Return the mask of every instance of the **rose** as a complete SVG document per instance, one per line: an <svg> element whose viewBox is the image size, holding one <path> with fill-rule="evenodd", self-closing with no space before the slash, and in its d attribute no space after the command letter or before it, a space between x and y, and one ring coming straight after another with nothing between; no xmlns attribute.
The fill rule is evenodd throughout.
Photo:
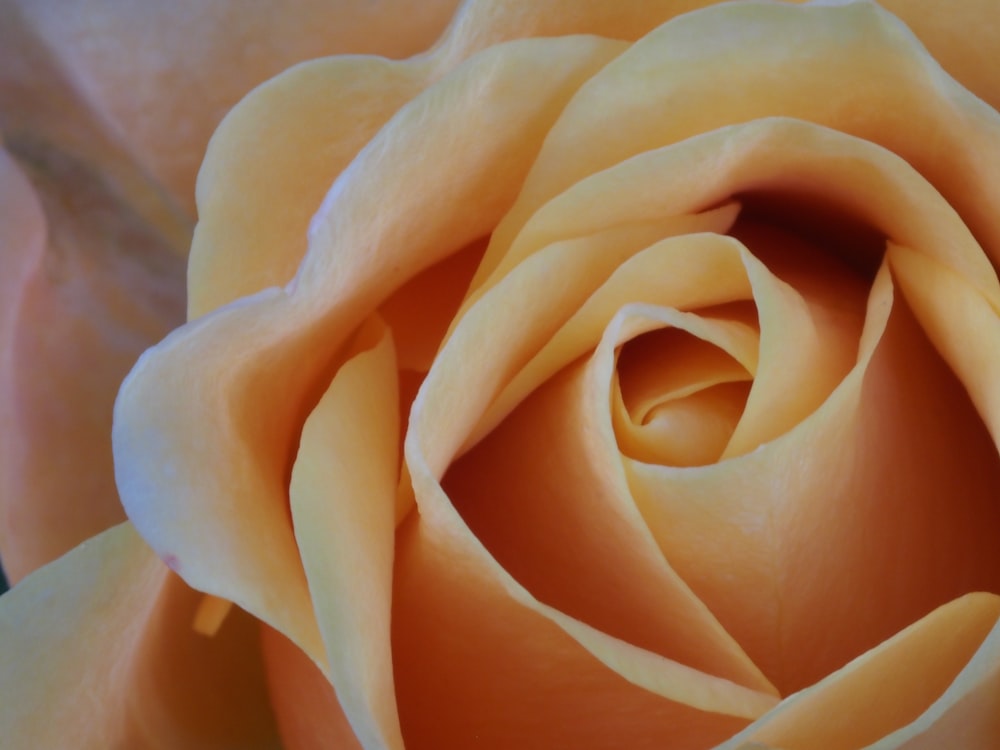
<svg viewBox="0 0 1000 750"><path fill-rule="evenodd" d="M404 30L390 18L373 16L367 3L284 3L279 11L265 3L175 3L165 6L85 0L71 4L13 0L0 0L0 131L6 153L0 177L4 192L3 252L0 256L0 393L0 549L6 573L14 581L124 517L114 486L110 439L112 405L121 381L142 351L184 320L184 264L194 223L194 179L209 138L224 113L253 86L301 60L335 52L372 52L404 57L428 46L448 20L452 2L395 3L395 13L408 19Z"/></svg>
<svg viewBox="0 0 1000 750"><path fill-rule="evenodd" d="M287 634L328 671L354 730L366 744L397 741L396 696L407 742L432 745L476 731L482 743L529 739L545 747L580 732L593 743L687 738L704 746L730 734L774 701L741 648L762 654L771 678L792 690L868 647L863 642L924 601L921 592L996 586L988 534L995 529L995 494L970 482L962 507L941 509L940 480L959 481L966 466L985 472L996 452L978 419L990 425L994 273L966 224L989 252L989 170L961 158L963 142L989 152L996 116L930 67L904 30L870 7L792 9L752 4L687 16L641 41L577 89L566 56L595 40L521 43L475 59L399 114L340 178L313 224L313 248L287 293L266 292L196 321L143 361L119 402L120 485L131 515L153 545L196 587L226 595ZM880 145L795 121L766 119L697 136L662 149L641 140L644 119L624 117L622 144L649 154L610 153L600 135L620 132L589 117L602 96L621 95L612 112L628 116L629 84L659 50L675 55L687 30L711 63L720 26L739 49L739 30L782 29L830 67L829 45L871 43L912 76L884 76L935 145L960 155L953 165L935 163L902 130L877 128L886 113L838 108L836 95L813 104ZM753 739L790 747L822 742L865 744L901 727L889 741L956 739L963 728L988 746L989 699L995 667L995 596L956 598L809 690L785 701L728 744ZM739 426L722 432L733 455L707 470L663 470L611 454L615 437L630 451L658 449L634 424L636 402L665 390L640 367L658 348L647 334L622 348L616 416L579 405L579 392L609 400L616 341L648 332L651 322L690 331L687 362L739 386L739 368L757 375ZM462 275L461 260L414 278L404 264L428 262L427 249L476 237L477 221L493 231L493 243L443 347L402 335L400 362L433 362L410 415L395 542L391 507L397 463L390 395L397 391L387 325L367 316L395 286L409 280L380 310L398 335L415 312L406 295ZM815 461L836 461L831 432L881 444L886 420L867 418L874 405L896 418L892 450L922 459L906 489L919 497L892 553L806 554L804 534L841 549L889 512L884 462L849 454L852 475L839 488ZM810 562L810 570L760 564L759 489L707 519L694 504L734 479L764 487L779 476L786 494L817 479L852 500L850 522L839 525L797 496L791 524L773 509L785 555ZM536 66L543 57L551 76L530 84L531 94L569 80L573 98L553 126L527 132L470 155L454 115L468 86L478 94L472 114L493 116L502 136L532 105L504 98L506 78ZM595 341L591 364L566 369L593 321L619 290L635 296L652 267L667 261L685 306L714 305L714 315L692 316L628 306ZM859 275L804 249L796 235L817 228L854 247L861 276L871 263L871 231L841 231L850 218L893 239L869 296L867 316L858 314ZM479 198L462 217L400 192L410 174L405 160L386 168L391 155L409 153L420 135L467 169L421 162L419 174ZM775 620L775 609L727 580L732 567L702 564L706 545L735 558L785 609L786 661L754 619ZM279 716L287 733L329 714L300 712L280 678L297 669L292 652L271 634L266 641ZM557 528L571 514L575 550L596 549L623 579L586 567L595 598L573 586L576 563L537 536ZM762 266L729 241L693 231L729 229L735 191L752 217L731 230L766 257ZM838 623L862 577L887 600L860 613L861 625ZM930 424L960 436L961 448L938 458L921 448ZM483 472L506 487L516 530L496 505L468 495L483 490ZM794 595L800 572L849 588L845 597ZM735 388L679 406L725 421ZM774 321L793 330L792 392L772 359L783 342ZM195 313L215 306L230 292L218 279L192 289ZM664 80L673 103L695 95L675 66ZM582 713L560 722L550 711L578 711L596 694L615 714ZM927 355L919 386L911 387L893 370ZM733 305L750 285L757 299L760 343L745 306ZM511 578L463 526L466 521L520 577ZM932 392L949 407L929 416L911 408ZM657 555L668 556L710 608L706 611ZM955 330L977 337L976 359L952 343ZM243 110L259 119L267 95L287 94L280 82ZM280 503L289 470L294 540ZM693 247L712 274L690 284ZM395 688L388 670L388 606L392 605ZM329 388L306 422L302 412L321 396L316 381L334 372ZM775 212L790 205L808 226L775 221ZM214 251L223 241L206 216L200 232ZM203 185L224 195L209 154ZM958 386L921 333L921 325L961 380ZM382 503L330 499L331 471L343 498L383 498ZM216 140L215 164L226 165L225 127ZM484 680L462 673L469 663L494 669ZM715 112L687 101L683 114L711 118ZM399 195L391 212L358 210ZM517 502L542 486L548 505ZM895 282L918 321L889 296ZM460 518L437 483L442 477L465 516ZM886 139L932 182L881 146ZM793 87L799 70L777 49ZM887 578L902 551L907 575ZM506 689L522 695L494 715ZM414 206L425 210L418 227L405 222ZM505 461L523 474L509 481L500 474ZM928 566L935 561L956 561L941 576ZM868 704L876 688L886 701L874 713ZM304 421L293 469L287 456ZM559 438L539 452L535 434ZM735 645L714 617L742 636ZM747 419L765 403L769 419ZM533 154L530 135L549 140ZM642 596L652 579L660 600ZM602 463L590 473L581 455ZM164 399L163 385L185 390ZM809 348L818 327L824 345ZM412 488L418 511L405 507Z"/></svg>

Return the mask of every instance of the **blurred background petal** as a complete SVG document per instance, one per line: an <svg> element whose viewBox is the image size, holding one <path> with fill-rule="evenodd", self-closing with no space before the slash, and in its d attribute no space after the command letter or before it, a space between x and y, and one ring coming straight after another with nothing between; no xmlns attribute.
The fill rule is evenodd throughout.
<svg viewBox="0 0 1000 750"><path fill-rule="evenodd" d="M0 135L8 153L0 161L0 427L0 558L12 583L124 517L114 485L110 441L112 406L119 384L140 353L184 321L184 262L194 225L194 181L208 139L227 110L253 87L298 61L329 54L371 53L402 57L428 48L446 24L457 0L297 1L278 5L262 1L188 0L167 5L126 0L0 0Z"/></svg>

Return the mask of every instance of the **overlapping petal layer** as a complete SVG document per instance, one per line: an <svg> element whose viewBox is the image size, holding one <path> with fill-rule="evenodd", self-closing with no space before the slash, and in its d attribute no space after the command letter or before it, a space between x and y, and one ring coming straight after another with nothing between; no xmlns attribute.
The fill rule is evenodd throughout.
<svg viewBox="0 0 1000 750"><path fill-rule="evenodd" d="M407 65L361 58L305 65L262 89L221 130L200 188L207 214L192 272L194 317L264 286L288 283L305 249L304 226L331 173L340 174L309 227L308 252L292 282L204 316L146 358L121 394L116 442L125 502L141 530L191 584L236 601L281 632L264 639L271 655L299 647L335 687L345 714L332 716L333 737L350 725L365 748L406 746L617 743L705 747L761 717L739 741L808 747L816 705L853 712L852 680L884 675L941 629L957 628L953 649L921 664L929 676L919 691L893 682L893 710L857 725L858 743L897 730L913 738L984 704L997 670L985 635L996 619L994 598L964 593L1000 589L992 542L998 531L996 347L962 347L956 331L994 342L1000 291L992 265L1000 240L992 213L1000 138L998 115L948 79L901 24L870 3L800 8L753 2L689 14L631 46L589 38L513 43L465 58L507 36L600 29L606 36L638 37L679 4L624 7L620 29L591 3L549 11L469 2L431 56ZM754 381L732 410L718 464L684 468L636 455L622 435L615 350L665 324L710 334L676 310L702 310L706 326L739 323L761 337L755 357L728 351ZM388 335L403 336L421 291L467 282L491 233L482 264L439 352L437 343L459 295L445 294L430 334L388 356ZM820 233L841 217L873 231L855 247L840 247L849 231L818 249L803 228L819 206ZM393 498L397 390L405 403L430 365L410 416L399 495ZM780 694L803 688L876 645L829 681L769 712ZM310 143L320 159L281 158L281 134ZM317 672L308 660L286 668L276 656L270 669L283 684ZM267 114L278 102L306 115L295 134ZM276 698L295 735L312 730L292 701ZM357 127L316 127L345 106L360 112ZM241 206L236 188L247 177L265 185ZM338 477L361 465L370 494ZM286 190L297 195L292 210L265 210ZM188 506L204 525L194 532L176 518ZM375 563L360 576L349 575L369 550ZM979 675L945 689L966 664ZM360 442L350 441L367 421L382 424ZM900 481L888 463L919 467ZM942 392L948 409L920 407ZM360 397L367 378L381 404ZM773 46L773 32L800 42ZM865 282L880 269L865 307ZM370 313L385 306L387 327Z"/></svg>
<svg viewBox="0 0 1000 750"><path fill-rule="evenodd" d="M288 292L272 290L233 304L180 330L144 356L119 394L115 431L118 485L131 518L158 551L192 586L233 600L286 635L322 664L324 650L287 509L287 484L301 425L348 353L342 349L348 336L378 302L416 273L489 231L511 202L544 134L575 87L620 48L618 44L583 37L564 40L515 42L486 52L453 77L406 107L340 178L310 238L317 248ZM407 213L405 206L419 202L411 187L418 181L439 191L433 212ZM422 147L440 158L412 165L413 179L408 181L395 154L414 154ZM416 126L432 113L455 126L428 133ZM400 209L377 222L359 221L387 201ZM499 136L484 142L470 123L489 121ZM473 207L458 200L469 193L482 197ZM546 77L529 76L538 66L547 68ZM194 530L187 517L200 519Z"/></svg>
<svg viewBox="0 0 1000 750"><path fill-rule="evenodd" d="M258 625L244 613L235 613L213 640L197 634L189 626L200 596L174 577L127 522L92 538L56 562L42 568L0 599L0 636L4 644L4 669L0 672L3 700L0 705L5 747L15 750L67 746L96 750L112 747L154 747L166 750L225 748L275 749L279 745L268 705L263 669L255 650Z"/></svg>

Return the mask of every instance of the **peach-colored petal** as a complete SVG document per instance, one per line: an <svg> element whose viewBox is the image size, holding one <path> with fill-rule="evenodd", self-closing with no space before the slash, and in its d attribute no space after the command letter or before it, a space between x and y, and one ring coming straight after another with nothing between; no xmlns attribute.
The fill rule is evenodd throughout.
<svg viewBox="0 0 1000 750"><path fill-rule="evenodd" d="M143 169L171 191L178 204L192 214L195 176L210 135L228 109L253 87L300 61L332 54L364 53L403 57L422 51L433 42L450 17L457 0L399 0L374 4L363 0L296 0L276 5L265 2L185 1L168 4L125 3L112 0L84 0L68 6L56 0L13 0L16 7L66 80Z"/></svg>
<svg viewBox="0 0 1000 750"><path fill-rule="evenodd" d="M904 295L912 307L916 318L949 366L955 371L997 443L1000 444L1000 393L996 385L1000 376L1000 304L981 290L984 278L980 276L963 276L942 262L940 257L909 247L892 243L887 256ZM985 280L996 283L996 276L987 272Z"/></svg>
<svg viewBox="0 0 1000 750"><path fill-rule="evenodd" d="M636 500L666 556L784 693L805 687L948 600L974 590L996 590L1000 583L1000 555L994 542L1000 532L1000 466L993 443L960 384L941 361L901 299L893 301L887 265L874 283L858 364L814 414L780 438L740 458L697 469L654 467L625 459L626 468Z"/></svg>
<svg viewBox="0 0 1000 750"><path fill-rule="evenodd" d="M277 747L276 733L268 707L262 666L257 653L257 626L242 612L229 618L217 637L208 640L191 630L189 622L200 597L176 579L127 523L91 539L56 562L37 571L0 598L0 636L5 646L0 715L5 747L17 750L71 746L96 750L114 747L153 747L178 750Z"/></svg>
<svg viewBox="0 0 1000 750"><path fill-rule="evenodd" d="M300 65L265 83L246 98L224 119L212 139L199 175L197 188L199 220L192 243L188 281L188 317L193 319L240 297L271 286L285 285L294 275L306 250L308 224L336 177L389 118L428 84L427 64L398 62L372 57L335 57Z"/></svg>
<svg viewBox="0 0 1000 750"><path fill-rule="evenodd" d="M812 687L789 699L717 750L759 746L742 744L747 740L781 750L835 750L864 747L873 750L920 747L904 742L920 724L925 727L941 717L935 705L945 701L956 685L976 669L976 662L992 659L991 671L996 672L996 646L1000 608L1000 596L979 592L948 602ZM982 731L988 725L981 723L970 732L940 736L942 743L934 747L990 748L1000 736L994 731ZM990 720L990 713L980 719Z"/></svg>
<svg viewBox="0 0 1000 750"><path fill-rule="evenodd" d="M773 699L691 670L676 670L676 666L591 631L591 648L599 642L610 648L596 658L579 646L580 632L569 634L563 625L516 600L501 582L496 565L474 550L469 532L431 510L432 520L422 511L409 516L400 528L394 581L393 648L401 723L408 750L443 747L522 748L529 750L557 747L703 748L725 739L747 723L741 716L765 710Z"/></svg>
<svg viewBox="0 0 1000 750"><path fill-rule="evenodd" d="M868 2L796 6L783 3L726 3L682 16L638 41L579 90L550 134L515 205L494 234L475 283L503 275L522 255L510 253L515 238L538 208L582 178L640 153L731 124L772 116L794 117L824 125L876 142L901 155L939 189L963 217L995 262L1000 260L1000 225L995 221L994 207L1000 200L1000 187L994 176L1000 171L1000 115L950 79L900 21ZM630 187L619 192L630 199L637 193Z"/></svg>
<svg viewBox="0 0 1000 750"><path fill-rule="evenodd" d="M237 297L289 281L306 249L305 233L309 220L331 183L390 116L408 101L470 56L490 46L526 37L589 34L632 40L674 16L716 0L631 0L611 6L595 2L515 3L508 0L480 0L464 3L432 54L403 63L361 58L342 58L312 62L288 71L255 91L229 113L209 146L198 188L199 227L193 244L189 313L194 318Z"/></svg>
<svg viewBox="0 0 1000 750"><path fill-rule="evenodd" d="M734 233L750 244L750 252L743 253L758 312L760 337L757 368L744 411L722 455L722 459L740 455L784 433L805 418L821 404L854 364L864 315L866 287L863 279L834 262L825 262L819 250L783 231L765 226L748 225ZM808 290L794 282L809 276L822 276L822 282L812 284Z"/></svg>
<svg viewBox="0 0 1000 750"><path fill-rule="evenodd" d="M283 750L362 750L342 709L329 679L305 653L280 633L261 624L261 644L271 701L281 738Z"/></svg>
<svg viewBox="0 0 1000 750"><path fill-rule="evenodd" d="M879 4L904 21L947 72L993 107L1000 110L1000 81L993 67L994 54L1000 43L1000 16L992 0L952 0L946 4L930 0L878 0Z"/></svg>
<svg viewBox="0 0 1000 750"><path fill-rule="evenodd" d="M614 347L606 347L607 369L613 431L622 452L640 460L671 465L698 465L716 462L722 454L743 414L757 357L759 332L751 304L734 304L708 314L681 313L670 307L629 304L617 313L629 317L625 325L615 324ZM604 451L611 456L616 452L613 440L608 440Z"/></svg>
<svg viewBox="0 0 1000 750"><path fill-rule="evenodd" d="M291 511L296 536L327 655L331 682L363 748L402 748L392 677L390 634L396 486L399 472L399 417L397 373L391 337L383 323L374 320L362 336L373 339L371 348L356 355L340 369L304 426L290 482Z"/></svg>
<svg viewBox="0 0 1000 750"><path fill-rule="evenodd" d="M471 340L478 336L508 337L518 345L502 372L494 362L492 372L496 377L490 388L502 388L468 440L471 445L487 433L520 401L561 368L590 350L610 316L622 304L671 298L671 305L683 308L724 303L749 297L749 288L735 249L738 243L721 235L732 226L740 207L734 204L690 216L670 216L655 222L615 225L614 221L591 234L553 242L509 276L498 303L504 314L479 313L474 323L464 325L463 336ZM558 278L561 283L554 289L547 279ZM477 415L467 415L473 423Z"/></svg>
<svg viewBox="0 0 1000 750"><path fill-rule="evenodd" d="M611 433L581 402L591 394L584 393L584 370L578 362L541 387L469 453L452 465L441 484L470 530L509 575L541 601L606 633L694 668L765 692L773 689L712 616L665 563L629 495ZM606 393L596 396L606 408Z"/></svg>
<svg viewBox="0 0 1000 750"><path fill-rule="evenodd" d="M1000 618L977 652L940 698L916 720L873 746L870 750L894 750L899 747L908 750L930 750L950 745L976 750L987 750L1000 743L1000 715L996 710L1000 697Z"/></svg>
<svg viewBox="0 0 1000 750"><path fill-rule="evenodd" d="M26 6L36 10L46 5L55 9L54 2L24 3L17 0L6 0L0 4L0 132L9 150L24 159L51 158L55 157L72 159L102 182L104 188L163 236L163 240L178 254L185 254L190 243L193 220L158 183L137 164L117 137L110 130L102 112L95 110L69 78L67 73L25 16Z"/></svg>
<svg viewBox="0 0 1000 750"><path fill-rule="evenodd" d="M544 248L576 238L585 238L615 226L641 225L701 211L729 200L734 195L771 194L810 197L838 215L849 215L883 233L935 254L978 289L985 299L1000 301L1000 287L987 259L957 214L926 181L901 159L873 144L801 121L773 118L710 132L668 147L647 152L582 180L546 204L526 223L503 263L512 265L538 255L538 264L552 263L549 275L566 279L599 277L616 258L563 260L545 255ZM553 304L553 310L571 298L560 288L535 291L545 271L526 272L523 292L513 292L517 300L533 300L532 305L509 305L502 322L485 312L462 334L480 340L497 326L510 326L520 350L512 351L503 371L494 366L482 374L482 398L492 398L538 345L531 337L547 335L547 327L560 324L540 312L539 305ZM469 364L443 366L442 379L474 377ZM482 416L480 411L458 412L451 418L475 423ZM465 301L468 307L490 292L489 287L482 287ZM863 250L875 255L875 248L863 246ZM491 424L503 414L492 413ZM430 464L439 469L436 456ZM440 446L446 454L454 448ZM456 353L470 344L459 344Z"/></svg>
<svg viewBox="0 0 1000 750"><path fill-rule="evenodd" d="M17 288L5 289L2 314L3 336L2 377L3 449L0 454L0 549L8 575L15 581L124 517L113 482L110 436L113 401L118 385L141 351L182 320L182 264L159 234L105 188L103 182L84 165L53 152L20 153L23 169L34 185L38 199L34 206L16 202L7 204L20 215L4 217L15 226L5 229L4 284L15 283ZM9 175L14 166L5 159L4 171ZM17 237L29 233L20 244Z"/></svg>
<svg viewBox="0 0 1000 750"><path fill-rule="evenodd" d="M560 40L524 41L493 48L404 108L340 177L313 227L311 251L299 276L287 290L269 290L224 307L177 331L143 357L121 390L116 407L114 438L118 487L130 517L156 550L195 588L232 600L288 637L321 664L324 651L288 515L287 486L299 430L345 357L347 340L370 313L408 279L488 232L511 203L545 133L572 92L620 46L588 37ZM487 122L503 136L484 140L477 135ZM424 162L398 158L423 152ZM474 204L461 200L471 194L480 196ZM543 67L547 76L531 75Z"/></svg>

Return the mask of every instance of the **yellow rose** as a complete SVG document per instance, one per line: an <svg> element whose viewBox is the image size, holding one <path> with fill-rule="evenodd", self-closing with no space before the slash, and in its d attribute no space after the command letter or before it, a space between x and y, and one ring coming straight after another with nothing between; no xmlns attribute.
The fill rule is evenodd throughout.
<svg viewBox="0 0 1000 750"><path fill-rule="evenodd" d="M266 716L251 726L234 707L261 707L265 680L284 747L501 747L855 748L994 747L1000 742L1000 473L996 445L1000 365L1000 225L993 214L1000 192L1000 83L976 63L1000 30L999 14L983 2L936 12L930 3L890 3L972 93L949 76L901 21L874 3L531 3L468 2L431 53L399 64L376 58L332 58L296 67L256 90L219 127L198 178L199 217L189 271L189 323L142 357L117 399L114 435L117 483L130 520L27 579L0 603L0 635L17 656L5 675L3 722L25 746L46 746L66 735L171 747L272 740ZM264 668L253 659L259 621ZM193 699L193 677L212 680Z"/></svg>

